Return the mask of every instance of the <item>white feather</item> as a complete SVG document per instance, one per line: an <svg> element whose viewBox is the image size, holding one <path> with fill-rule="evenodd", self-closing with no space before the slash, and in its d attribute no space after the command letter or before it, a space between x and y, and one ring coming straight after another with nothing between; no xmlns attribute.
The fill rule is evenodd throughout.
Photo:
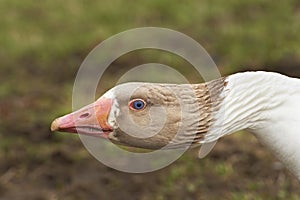
<svg viewBox="0 0 300 200"><path fill-rule="evenodd" d="M217 142L217 141L218 140L202 144L199 151L198 157L201 159L203 158L210 153L210 152L213 148Z"/></svg>
<svg viewBox="0 0 300 200"><path fill-rule="evenodd" d="M213 142L221 137L243 129L247 129L251 132L264 144L300 179L300 80L275 73L269 72L246 72L232 75L227 78L228 83L223 92L225 98L222 103L221 107L217 113L213 113L216 120L203 141L204 144Z"/></svg>

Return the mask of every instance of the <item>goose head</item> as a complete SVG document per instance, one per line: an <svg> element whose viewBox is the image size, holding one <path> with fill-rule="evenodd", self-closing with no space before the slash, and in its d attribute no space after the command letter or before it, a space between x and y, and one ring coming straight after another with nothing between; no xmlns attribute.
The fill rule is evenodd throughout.
<svg viewBox="0 0 300 200"><path fill-rule="evenodd" d="M123 145L148 149L159 149L163 147L174 148L184 147L187 145L193 145L199 143L208 131L212 121L212 102L210 96L209 86L206 84L191 85L187 84L179 84L135 83L126 83L117 86L108 91L95 102L67 115L58 118L54 120L51 126L51 131L58 131L76 133L109 139L111 142ZM220 81L214 83L215 88L219 88L218 92L213 94L218 96L221 90Z"/></svg>
<svg viewBox="0 0 300 200"><path fill-rule="evenodd" d="M218 139L226 135L245 129L250 131L264 144L300 179L300 148L299 124L300 114L299 110L300 88L300 80L275 73L269 72L247 72L235 74L208 82L199 84L178 84L136 83L128 83L116 86L107 92L93 103L79 110L61 117L54 120L51 127L52 131L61 131L88 135L105 138L114 143L135 147L150 149L190 147L201 143L199 157L202 158L210 152Z"/></svg>

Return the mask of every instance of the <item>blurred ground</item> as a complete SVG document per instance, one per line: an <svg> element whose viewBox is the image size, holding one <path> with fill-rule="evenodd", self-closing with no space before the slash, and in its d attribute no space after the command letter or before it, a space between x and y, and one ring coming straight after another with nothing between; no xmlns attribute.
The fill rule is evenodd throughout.
<svg viewBox="0 0 300 200"><path fill-rule="evenodd" d="M86 151L77 136L64 134L50 134L49 127L52 119L71 110L72 85L78 68L89 51L100 42L112 35L130 28L146 26L154 26L170 28L180 31L192 37L205 47L215 60L223 75L246 70L265 70L276 71L293 76L300 77L300 4L297 0L277 1L239 1L235 0L225 1L216 0L188 1L184 3L178 0L168 1L157 1L149 0L141 2L129 1L90 1L69 0L61 2L57 0L37 1L4 0L0 2L0 45L0 177L0 199L65 199L158 199L300 199L299 182L262 146L248 133L236 134L222 139L210 155L202 160L197 159L197 150L191 150L170 166L159 171L146 174L126 174L108 168L97 161ZM161 52L153 52L153 60L138 54L131 54L120 59L111 66L107 76L118 77L121 71L139 64L149 62L161 62L175 67L197 83L197 78L175 58L164 57ZM100 93L112 86L114 82L104 81L101 85Z"/></svg>

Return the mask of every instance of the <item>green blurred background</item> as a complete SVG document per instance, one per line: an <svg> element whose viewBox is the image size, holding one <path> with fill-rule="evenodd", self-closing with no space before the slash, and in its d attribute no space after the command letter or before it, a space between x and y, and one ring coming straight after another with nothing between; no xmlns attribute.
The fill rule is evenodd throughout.
<svg viewBox="0 0 300 200"><path fill-rule="evenodd" d="M94 159L85 149L76 135L61 134L51 134L49 130L50 123L55 117L71 111L72 96L72 87L78 68L85 57L97 44L111 36L125 30L138 27L153 26L169 28L185 33L200 43L214 59L223 75L248 70L265 70L276 71L300 78L300 2L296 0L276 1L255 0L251 1L231 0L226 1L216 0L200 0L174 1L150 0L142 1L122 0L109 1L49 0L42 1L32 0L23 1L15 0L2 0L0 6L0 128L0 199L111 199L141 199L145 200L188 199L300 199L299 182L249 133L234 134L221 140L210 155L202 160L197 159L197 150L191 150L170 166L156 172L145 174L129 174L118 172L103 165ZM159 62L173 66L183 72L188 77L197 82L197 77L184 67L186 63L176 57L157 52L150 51L142 53L132 53L121 58L114 62L108 71L108 77L118 77L124 70L139 64L150 62ZM100 85L99 94L112 86L115 82L107 80Z"/></svg>

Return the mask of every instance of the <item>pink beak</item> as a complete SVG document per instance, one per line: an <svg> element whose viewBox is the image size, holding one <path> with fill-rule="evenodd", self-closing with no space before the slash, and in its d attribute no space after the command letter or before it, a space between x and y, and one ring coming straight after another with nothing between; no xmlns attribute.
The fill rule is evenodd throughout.
<svg viewBox="0 0 300 200"><path fill-rule="evenodd" d="M83 134L107 138L109 134L114 129L108 124L108 120L109 114L114 100L107 98L100 98L95 102L82 108L79 110L58 118L53 121L51 125L51 131L58 131Z"/></svg>

